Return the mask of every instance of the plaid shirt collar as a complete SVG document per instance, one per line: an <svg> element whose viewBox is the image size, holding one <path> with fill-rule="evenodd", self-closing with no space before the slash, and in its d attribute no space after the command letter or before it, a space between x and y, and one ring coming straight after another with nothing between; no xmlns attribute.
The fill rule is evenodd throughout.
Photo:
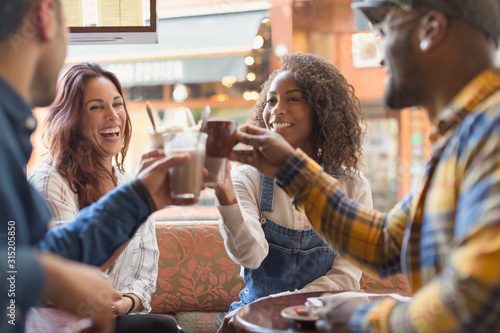
<svg viewBox="0 0 500 333"><path fill-rule="evenodd" d="M467 115L480 103L489 95L500 87L500 74L494 70L485 70L477 76L459 92L459 93L438 116L435 122L435 126L430 135L430 141L433 144L448 133L450 131L454 130Z"/></svg>

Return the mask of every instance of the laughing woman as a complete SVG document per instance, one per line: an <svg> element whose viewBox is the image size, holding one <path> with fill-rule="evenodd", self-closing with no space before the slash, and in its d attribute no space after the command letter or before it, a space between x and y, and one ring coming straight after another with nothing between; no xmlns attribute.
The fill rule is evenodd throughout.
<svg viewBox="0 0 500 333"><path fill-rule="evenodd" d="M242 166L235 169L227 179L226 183L215 188L221 214L220 227L229 256L237 263L243 266L246 286L240 293L240 301L231 304L231 311L259 298L280 292L359 289L360 271L349 264L339 256L314 232L306 217L294 207L286 193L273 180L261 174L254 167ZM372 207L372 198L369 184L357 167L364 135L361 110L352 88L334 65L314 55L300 54L289 54L281 59L282 68L274 72L264 84L252 118L252 123L279 133L295 148L300 148L331 174L340 180L342 189L353 199L368 207Z"/></svg>
<svg viewBox="0 0 500 333"><path fill-rule="evenodd" d="M124 162L131 136L131 124L120 83L114 74L93 63L83 63L72 67L62 79L56 99L49 109L44 131L44 138L49 148L49 160L32 172L29 180L45 197L53 213L54 223L53 227L73 220L80 210L94 202L118 185L131 181L133 176L124 172ZM153 215L146 222L142 224L130 242L119 250L102 268L109 278L114 290L115 303L113 307L117 317L116 332L178 332L177 325L173 319L161 315L149 314L151 296L155 290L157 277L159 252L157 247Z"/></svg>

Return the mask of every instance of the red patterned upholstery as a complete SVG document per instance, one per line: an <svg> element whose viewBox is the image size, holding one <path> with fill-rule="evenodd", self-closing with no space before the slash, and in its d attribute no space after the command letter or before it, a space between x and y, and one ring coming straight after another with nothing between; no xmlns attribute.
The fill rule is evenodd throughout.
<svg viewBox="0 0 500 333"><path fill-rule="evenodd" d="M243 289L244 283L240 274L240 266L230 260L225 250L222 237L215 221L208 223L183 224L166 222L157 222L156 227L157 240L160 251L159 268L157 288L152 297L152 308L155 313L165 313L183 311L227 311L231 303L239 299L238 293Z"/></svg>

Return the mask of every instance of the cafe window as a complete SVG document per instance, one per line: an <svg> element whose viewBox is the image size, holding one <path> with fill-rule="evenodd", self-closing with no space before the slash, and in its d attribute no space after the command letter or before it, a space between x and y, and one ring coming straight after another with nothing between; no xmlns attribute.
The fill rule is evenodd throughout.
<svg viewBox="0 0 500 333"><path fill-rule="evenodd" d="M70 31L69 42L73 45L104 44L134 44L157 43L158 39L157 34L157 27L156 0L62 0L67 19L67 24Z"/></svg>

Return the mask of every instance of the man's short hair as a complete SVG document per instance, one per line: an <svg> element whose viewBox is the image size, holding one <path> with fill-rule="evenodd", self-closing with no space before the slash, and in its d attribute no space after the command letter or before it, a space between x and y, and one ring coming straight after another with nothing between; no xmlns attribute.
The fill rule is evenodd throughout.
<svg viewBox="0 0 500 333"><path fill-rule="evenodd" d="M0 41L7 39L10 34L15 32L22 22L22 19L26 14L29 8L36 0L0 0Z"/></svg>

